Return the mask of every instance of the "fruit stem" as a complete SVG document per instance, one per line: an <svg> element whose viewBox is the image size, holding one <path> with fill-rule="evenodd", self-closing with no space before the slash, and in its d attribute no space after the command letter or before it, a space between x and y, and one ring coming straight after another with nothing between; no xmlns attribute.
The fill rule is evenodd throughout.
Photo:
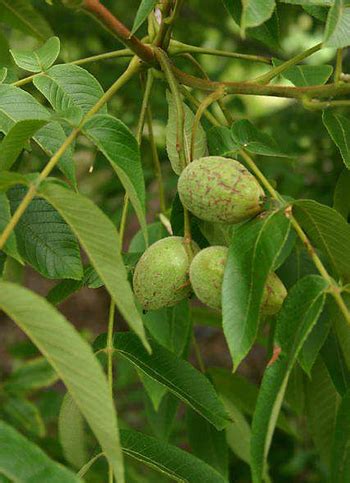
<svg viewBox="0 0 350 483"><path fill-rule="evenodd" d="M227 94L224 88L221 88L207 96L200 104L198 108L193 121L192 130L191 141L190 156L190 160L192 163L194 156L195 144L197 131L200 124L200 121L203 114L211 104L217 101Z"/></svg>
<svg viewBox="0 0 350 483"><path fill-rule="evenodd" d="M153 125L153 121L152 112L150 104L147 107L147 114L146 112L149 139L149 142L151 147L154 169L156 177L158 183L158 187L160 207L161 213L166 214L166 206L165 191L162 173L160 161L157 147L154 136Z"/></svg>
<svg viewBox="0 0 350 483"><path fill-rule="evenodd" d="M184 128L185 116L183 104L178 83L173 73L172 69L172 65L168 57L164 51L159 48L155 49L157 59L159 63L167 81L175 102L177 114L177 138L176 147L179 157L181 167L184 169L188 163L189 160L186 157L184 149Z"/></svg>

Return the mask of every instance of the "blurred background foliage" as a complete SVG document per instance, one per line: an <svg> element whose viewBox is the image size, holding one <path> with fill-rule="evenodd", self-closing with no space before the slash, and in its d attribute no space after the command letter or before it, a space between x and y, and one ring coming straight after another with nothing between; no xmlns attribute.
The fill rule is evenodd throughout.
<svg viewBox="0 0 350 483"><path fill-rule="evenodd" d="M330 139L322 122L320 112L306 110L294 100L249 96L230 96L224 100L234 119L249 118L258 128L272 135L284 148L296 154L293 158L257 157L258 162L268 177L274 180L282 194L295 198L312 198L331 206L334 188L343 169L340 153ZM268 46L248 36L244 40L220 0L190 0L185 3L181 16L174 30L174 38L188 44L253 54L265 55L286 59L316 44L322 39L324 23L296 5L278 4L279 42ZM59 61L66 62L121 48L120 43L91 18L64 8L56 0L52 6L42 0L33 0L33 4L45 17L60 40L62 47ZM292 425L304 439L277 430L271 452L271 474L274 482L324 482L324 472L312 446L305 425L305 419L294 412L290 414ZM124 192L107 163L84 138L78 138L75 157L80 190L99 204L106 213L119 223ZM124 424L151 433L159 423L160 416L155 414L151 404L143 392L136 373L125 361L118 360L116 375L117 405ZM47 388L39 393L33 388L28 390L28 399L37 405L46 429L40 432L29 427L24 430L58 461L63 458L57 439L57 415L63 394L62 385L50 380ZM107 319L107 298L102 288L93 294L85 289L63 305L63 311L83 332L91 341ZM158 83L152 94L152 109L154 117L154 130L166 184L167 206L171 206L176 190L176 178L171 169L166 155L165 142L167 115L164 84ZM254 78L269 68L259 63L197 55L210 79L237 81ZM4 382L27 360L39 356L34 347L9 324L4 330L1 370ZM142 99L139 79L134 79L115 96L110 104L110 111L135 131ZM203 357L208 366L231 367L224 341L215 326L215 315L213 327L197 326L198 336L203 342ZM146 129L142 147L142 158L148 190L148 222L158 221L159 208ZM7 44L14 48L30 49L38 44L36 40L0 23L0 65L8 65ZM92 62L85 66L100 82L104 88L108 88L126 67L126 59ZM105 0L104 4L128 26L132 26L140 0L117 1ZM240 370L254 382L260 382L264 349L258 346ZM133 462L128 465L128 482L169 481ZM34 148L33 153L23 153L17 164L22 171L32 172L39 169L47 161L42 153ZM232 482L250 482L249 466L230 453ZM181 408L170 441L188 449L184 413ZM89 473L85 481L100 483L107 472L105 461L99 459ZM30 271L25 274L28 285L46 294L51 284ZM314 64L327 63L334 64L334 49L324 49L306 60ZM296 370L294 376L295 387L289 389L289 398L300 398L299 405L304 405L300 375ZM125 244L125 250L138 230L137 221L130 211ZM178 66L190 73L199 74L186 59L177 58ZM344 60L344 73L350 70L350 58L348 54ZM8 414L4 415L16 424L21 414ZM141 37L147 33L144 25L137 34ZM29 86L27 89L40 99L40 94ZM13 67L10 75L19 76L19 72ZM275 82L289 83L278 77ZM201 314L195 322L200 322Z"/></svg>

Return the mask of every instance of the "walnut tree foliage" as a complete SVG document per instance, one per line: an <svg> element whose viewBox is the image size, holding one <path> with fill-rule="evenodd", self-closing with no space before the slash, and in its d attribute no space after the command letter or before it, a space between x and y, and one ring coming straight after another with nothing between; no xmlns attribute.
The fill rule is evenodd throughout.
<svg viewBox="0 0 350 483"><path fill-rule="evenodd" d="M350 2L346 0L119 0L0 0L0 293L1 325L7 316L27 337L5 346L10 362L0 366L0 482L129 482L176 481L194 483L297 481L350 482L350 147ZM109 317L99 314L95 335L63 315L59 304L82 290L103 290L109 301ZM38 295L24 276L29 268L45 281L46 292ZM220 368L209 346L211 335L219 339Z"/></svg>

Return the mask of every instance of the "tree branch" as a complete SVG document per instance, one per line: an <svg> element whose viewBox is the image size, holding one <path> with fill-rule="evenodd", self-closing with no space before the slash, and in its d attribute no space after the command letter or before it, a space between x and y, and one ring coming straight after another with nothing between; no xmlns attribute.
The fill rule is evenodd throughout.
<svg viewBox="0 0 350 483"><path fill-rule="evenodd" d="M155 60L154 52L152 48L142 43L136 36L131 34L130 30L121 22L98 0L84 0L82 7L84 11L88 12L90 14L96 19L105 27L116 35L121 42L133 52L143 61L148 64L154 64Z"/></svg>
<svg viewBox="0 0 350 483"><path fill-rule="evenodd" d="M225 87L228 94L236 94L251 95L293 98L301 100L306 97L322 98L333 97L337 97L350 94L350 84L333 84L319 85L304 87L297 87L274 85L267 85L248 82L226 82L210 81L187 74L172 65L172 70L180 83L189 87L211 92Z"/></svg>

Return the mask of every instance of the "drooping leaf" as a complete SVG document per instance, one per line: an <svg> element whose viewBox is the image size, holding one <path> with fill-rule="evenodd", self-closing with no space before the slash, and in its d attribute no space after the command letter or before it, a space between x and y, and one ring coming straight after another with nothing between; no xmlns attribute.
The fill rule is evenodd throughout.
<svg viewBox="0 0 350 483"><path fill-rule="evenodd" d="M180 164L179 155L177 149L177 112L176 105L171 94L167 92L168 112L168 120L166 132L166 145L167 153L173 169L178 176L183 168ZM190 159L191 141L194 115L191 109L185 104L183 104L185 117L184 124L184 150L187 159ZM200 124L197 130L195 142L193 160L197 159L205 155L207 147L206 144L206 136L204 130Z"/></svg>
<svg viewBox="0 0 350 483"><path fill-rule="evenodd" d="M60 51L60 41L58 37L51 37L42 46L38 48L33 51L26 51L15 49L10 50L12 56L17 66L29 72L40 73L38 72L46 71L54 63L58 56Z"/></svg>
<svg viewBox="0 0 350 483"><path fill-rule="evenodd" d="M187 409L186 415L187 417L187 430L189 442L194 455L214 468L226 479L228 478L228 447L227 447L225 431L219 431L210 424L193 410Z"/></svg>
<svg viewBox="0 0 350 483"><path fill-rule="evenodd" d="M321 277L312 275L303 278L291 289L278 315L277 322L277 337L281 350L279 357L265 371L258 398L252 424L251 467L254 483L260 483L265 473L267 457L278 415L282 404L290 373L301 349L306 339L322 312L327 284Z"/></svg>
<svg viewBox="0 0 350 483"><path fill-rule="evenodd" d="M204 462L187 452L167 443L161 442L154 438L139 432L128 430L121 430L121 441L123 452L127 455L150 466L156 470L166 475L173 480L180 482L203 483L225 483L226 480L214 469Z"/></svg>
<svg viewBox="0 0 350 483"><path fill-rule="evenodd" d="M306 407L307 423L312 437L321 459L327 467L330 463L330 455L335 426L339 397L328 372L321 358L319 358L314 366L311 374L311 378L308 382L306 388Z"/></svg>
<svg viewBox="0 0 350 483"><path fill-rule="evenodd" d="M144 345L148 347L141 317L135 305L133 294L127 278L127 274L119 248L119 236L113 224L95 204L87 198L52 182L45 182L40 186L39 195L44 197L60 214L76 235L100 278L127 322L143 341Z"/></svg>
<svg viewBox="0 0 350 483"><path fill-rule="evenodd" d="M136 336L131 333L115 333L113 342L114 344L115 352L129 361L136 367L154 380L163 385L178 398L182 400L200 414L218 429L223 429L228 423L228 418L221 403L218 398L214 388L206 377L185 360L180 358L154 341L150 341L152 351L151 355L147 353ZM105 346L106 342L106 336L102 335L95 341L95 349L97 350Z"/></svg>
<svg viewBox="0 0 350 483"><path fill-rule="evenodd" d="M334 0L334 2L328 13L324 37L324 44L326 47L343 48L350 45L350 8L346 0Z"/></svg>
<svg viewBox="0 0 350 483"><path fill-rule="evenodd" d="M46 124L46 121L40 120L23 120L14 124L10 129L3 140L0 145L0 170L10 170L12 166L30 138L32 138L37 131Z"/></svg>
<svg viewBox="0 0 350 483"><path fill-rule="evenodd" d="M134 22L131 33L133 34L137 31L147 18L150 13L151 13L157 3L157 0L141 0L140 4L135 17Z"/></svg>
<svg viewBox="0 0 350 483"><path fill-rule="evenodd" d="M225 270L222 296L223 318L223 328L235 369L252 347L257 334L260 316L260 307L267 278L269 274L273 269L276 260L288 238L290 229L290 223L283 212L273 212L263 219L243 224L234 230Z"/></svg>
<svg viewBox="0 0 350 483"><path fill-rule="evenodd" d="M4 388L8 391L13 392L27 392L42 388L47 387L55 383L59 379L56 373L47 361L43 358L39 358L31 361L27 362L11 373L4 384Z"/></svg>
<svg viewBox="0 0 350 483"><path fill-rule="evenodd" d="M73 107L78 108L85 114L96 104L103 94L103 89L97 80L86 70L79 66L70 64L63 64L61 65L56 65L52 67L40 76L35 77L33 81L35 86L46 98L50 103L55 111L61 112ZM107 113L107 108L104 104L100 111L102 113Z"/></svg>
<svg viewBox="0 0 350 483"><path fill-rule="evenodd" d="M293 213L307 234L313 245L321 250L328 258L337 274L347 279L350 277L350 247L349 243L350 231L350 227L339 213L330 207L320 204L312 200L298 200L293 205Z"/></svg>
<svg viewBox="0 0 350 483"><path fill-rule="evenodd" d="M287 157L291 155L283 153L273 138L272 138L267 134L260 131L248 120L240 120L233 123L231 129L233 140L238 146L252 153L267 156Z"/></svg>
<svg viewBox="0 0 350 483"><path fill-rule="evenodd" d="M139 148L137 141L125 124L112 116L106 115L94 115L84 126L84 132L87 136L108 159L124 187L136 212L146 240L147 240L147 231L145 215L145 186Z"/></svg>
<svg viewBox="0 0 350 483"><path fill-rule="evenodd" d="M83 270L78 243L74 235L69 227L64 221L61 215L45 200L38 198L34 198L19 221L15 229L18 247L20 253L23 258L37 270L47 278L58 279L67 278L79 280L83 277ZM28 189L20 186L11 189L8 193L12 214L16 211Z"/></svg>
<svg viewBox="0 0 350 483"><path fill-rule="evenodd" d="M14 28L19 30L26 34L44 41L52 35L52 30L50 26L41 14L34 8L29 0L0 0L0 22L7 24Z"/></svg>
<svg viewBox="0 0 350 483"><path fill-rule="evenodd" d="M66 461L76 468L81 468L88 460L87 444L84 420L80 411L74 400L68 392L62 402L58 419L58 429L59 439Z"/></svg>
<svg viewBox="0 0 350 483"><path fill-rule="evenodd" d="M325 126L334 143L337 145L341 153L345 166L350 170L350 148L349 144L350 128L350 120L344 116L336 113L329 109L328 109L323 112L322 120Z"/></svg>
<svg viewBox="0 0 350 483"><path fill-rule="evenodd" d="M30 481L39 481L43 479L49 480L53 483L78 483L83 481L75 475L75 474L52 460L36 445L23 436L10 426L4 422L0 420L0 473L3 474L11 480L20 483L26 483Z"/></svg>
<svg viewBox="0 0 350 483"><path fill-rule="evenodd" d="M45 436L46 429L41 415L37 406L32 402L22 396L14 395L5 396L2 407L2 410L6 417L7 422L11 424L20 430L27 432L36 437L41 438Z"/></svg>
<svg viewBox="0 0 350 483"><path fill-rule="evenodd" d="M288 80L298 87L303 87L315 85L321 85L326 83L332 74L334 68L330 65L295 65L287 70L281 74L284 78ZM277 59L273 59L273 65L277 66L283 63L282 61Z"/></svg>
<svg viewBox="0 0 350 483"><path fill-rule="evenodd" d="M35 344L47 359L65 384L68 390L93 431L113 469L117 479L123 480L123 466L116 415L106 378L90 347L67 320L43 298L23 287L7 282L0 282L0 307L27 335Z"/></svg>
<svg viewBox="0 0 350 483"><path fill-rule="evenodd" d="M349 414L350 394L350 390L348 390L340 401L336 417L336 421L334 431L334 435L331 453L331 481L335 483L342 483L348 481L350 468L350 421Z"/></svg>

